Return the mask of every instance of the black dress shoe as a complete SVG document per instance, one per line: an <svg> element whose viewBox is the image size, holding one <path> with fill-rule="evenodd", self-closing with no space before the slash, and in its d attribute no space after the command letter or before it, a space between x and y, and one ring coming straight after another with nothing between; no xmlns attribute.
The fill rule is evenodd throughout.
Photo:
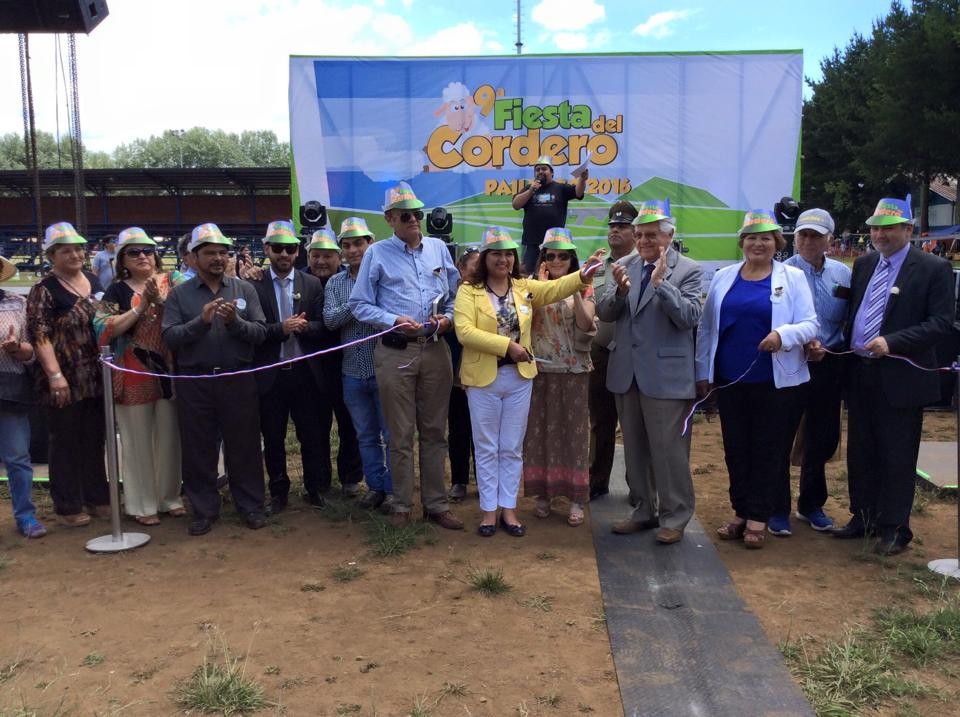
<svg viewBox="0 0 960 717"><path fill-rule="evenodd" d="M361 491L358 483L346 483L341 485L341 495L343 498L350 499L357 497Z"/></svg>
<svg viewBox="0 0 960 717"><path fill-rule="evenodd" d="M461 484L453 484L448 494L448 500L452 502L461 502L466 496L467 492L467 488L466 484Z"/></svg>
<svg viewBox="0 0 960 717"><path fill-rule="evenodd" d="M598 499L609 494L609 490L605 488L592 488L590 491L589 497L591 501Z"/></svg>
<svg viewBox="0 0 960 717"><path fill-rule="evenodd" d="M500 518L500 525L507 533L513 537L524 537L525 533L525 526L521 524L511 524L506 522L502 515Z"/></svg>
<svg viewBox="0 0 960 717"><path fill-rule="evenodd" d="M875 554L886 556L893 556L901 553L906 549L908 542L898 536L891 539L881 537L877 540L872 549Z"/></svg>
<svg viewBox="0 0 960 717"><path fill-rule="evenodd" d="M288 497L284 495L285 496L276 496L272 497L265 511L267 515L275 515L283 511L288 506Z"/></svg>
<svg viewBox="0 0 960 717"><path fill-rule="evenodd" d="M198 517L190 522L187 529L188 534L192 536L200 536L209 533L217 519L217 517Z"/></svg>
<svg viewBox="0 0 960 717"><path fill-rule="evenodd" d="M358 507L367 510L375 510L384 502L386 495L383 491L371 490L361 497L357 503Z"/></svg>
<svg viewBox="0 0 960 717"><path fill-rule="evenodd" d="M854 539L864 537L867 533L864 523L858 518L853 518L844 527L831 530L833 537L841 539Z"/></svg>
<svg viewBox="0 0 960 717"><path fill-rule="evenodd" d="M477 529L478 534L483 537L491 537L495 534L497 529L497 525L495 524L484 525L486 524L480 524Z"/></svg>
<svg viewBox="0 0 960 717"><path fill-rule="evenodd" d="M304 494L304 500L310 505L317 508L323 508L326 504L326 502L320 494L315 492L308 492Z"/></svg>
<svg viewBox="0 0 960 717"><path fill-rule="evenodd" d="M256 511L252 511L244 516L244 521L247 527L253 530L257 530L266 526L266 518L264 514Z"/></svg>
<svg viewBox="0 0 960 717"><path fill-rule="evenodd" d="M383 501L380 505L378 509L381 514L388 515L394 514L394 509L395 499L393 494L386 494Z"/></svg>

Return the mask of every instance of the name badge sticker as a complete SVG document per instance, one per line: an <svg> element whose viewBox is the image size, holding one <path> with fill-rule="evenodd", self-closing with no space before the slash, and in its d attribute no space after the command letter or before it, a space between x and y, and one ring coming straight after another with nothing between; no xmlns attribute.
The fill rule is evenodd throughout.
<svg viewBox="0 0 960 717"><path fill-rule="evenodd" d="M530 309L529 305L524 304L520 304L517 310L521 313L526 314L530 313Z"/></svg>
<svg viewBox="0 0 960 717"><path fill-rule="evenodd" d="M244 298L240 297L241 298L236 299L236 306L237 310L242 311L246 309L247 303Z"/></svg>
<svg viewBox="0 0 960 717"><path fill-rule="evenodd" d="M784 294L784 290L783 287L775 287L770 297L771 302L777 304L782 303Z"/></svg>

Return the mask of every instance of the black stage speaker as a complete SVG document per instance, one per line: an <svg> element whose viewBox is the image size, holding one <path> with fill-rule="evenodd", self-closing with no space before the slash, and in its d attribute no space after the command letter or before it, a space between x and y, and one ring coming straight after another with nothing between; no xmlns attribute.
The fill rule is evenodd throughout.
<svg viewBox="0 0 960 717"><path fill-rule="evenodd" d="M88 33L108 15L107 0L0 0L0 33Z"/></svg>

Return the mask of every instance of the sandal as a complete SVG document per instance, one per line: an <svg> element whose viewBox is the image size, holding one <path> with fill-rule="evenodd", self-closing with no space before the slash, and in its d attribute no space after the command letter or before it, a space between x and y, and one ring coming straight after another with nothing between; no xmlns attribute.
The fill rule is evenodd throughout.
<svg viewBox="0 0 960 717"><path fill-rule="evenodd" d="M61 515L57 515L58 522L67 527L80 527L88 525L91 521L91 517L86 513L76 513L78 514Z"/></svg>
<svg viewBox="0 0 960 717"><path fill-rule="evenodd" d="M731 521L731 522L717 528L716 532L720 539L728 541L733 540L740 540L743 536L746 529L746 522Z"/></svg>
<svg viewBox="0 0 960 717"><path fill-rule="evenodd" d="M751 529L744 527L743 540L745 547L752 549L759 549L763 547L766 533L766 525L765 525L759 529Z"/></svg>
<svg viewBox="0 0 960 717"><path fill-rule="evenodd" d="M183 507L176 507L171 509L166 513L171 517L177 518L185 516L187 514L187 510Z"/></svg>
<svg viewBox="0 0 960 717"><path fill-rule="evenodd" d="M551 512L550 500L543 498L536 498L534 511L534 515L539 518L546 518L550 516Z"/></svg>
<svg viewBox="0 0 960 717"><path fill-rule="evenodd" d="M578 503L573 503L572 501L567 519L567 523L572 527L576 527L580 525L584 522L584 511L582 506Z"/></svg>
<svg viewBox="0 0 960 717"><path fill-rule="evenodd" d="M157 515L151 515L149 516L134 516L135 521L141 525L148 526L155 526L160 524L161 522Z"/></svg>

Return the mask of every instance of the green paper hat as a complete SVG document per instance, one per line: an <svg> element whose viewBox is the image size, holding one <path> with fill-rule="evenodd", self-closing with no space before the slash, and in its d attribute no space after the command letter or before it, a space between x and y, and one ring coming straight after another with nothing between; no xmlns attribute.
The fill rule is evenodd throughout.
<svg viewBox="0 0 960 717"><path fill-rule="evenodd" d="M188 246L189 251L194 251L204 244L215 244L233 247L234 243L232 239L225 237L217 225L213 223L205 223L195 227L192 231L191 236L191 240Z"/></svg>
<svg viewBox="0 0 960 717"><path fill-rule="evenodd" d="M137 227L128 227L120 232L117 239L117 250L118 252L125 247L131 245L145 245L156 246L156 242L147 235L144 229Z"/></svg>
<svg viewBox="0 0 960 717"><path fill-rule="evenodd" d="M395 186L387 190L385 194L385 203L383 207L384 212L394 209L420 209L424 207L423 201L418 200L413 190L408 183L401 181Z"/></svg>
<svg viewBox="0 0 960 717"><path fill-rule="evenodd" d="M913 220L911 206L911 196L909 193L904 201L896 198L884 198L879 201L873 215L865 221L868 226L887 226L905 223L911 223Z"/></svg>
<svg viewBox="0 0 960 717"><path fill-rule="evenodd" d="M519 245L505 228L498 226L488 226L483 233L480 251L499 250L519 250Z"/></svg>
<svg viewBox="0 0 960 717"><path fill-rule="evenodd" d="M73 225L67 222L58 222L47 227L42 248L45 253L55 245L82 244L87 244L86 239L79 235Z"/></svg>
<svg viewBox="0 0 960 717"><path fill-rule="evenodd" d="M562 227L557 227L546 230L544 240L539 248L543 249L549 249L575 251L576 249L570 230Z"/></svg>
<svg viewBox="0 0 960 717"><path fill-rule="evenodd" d="M738 233L740 235L773 231L781 231L781 227L777 222L772 212L762 209L754 209L746 213L744 219L743 224Z"/></svg>
<svg viewBox="0 0 960 717"><path fill-rule="evenodd" d="M548 166L552 168L553 166L551 157L548 154L539 156L534 165L535 167L539 165L544 165Z"/></svg>
<svg viewBox="0 0 960 717"><path fill-rule="evenodd" d="M331 230L327 229L321 229L316 231L312 234L311 241L307 248L308 251L315 250L328 250L340 253L340 249L335 236Z"/></svg>
<svg viewBox="0 0 960 717"><path fill-rule="evenodd" d="M287 220L278 220L269 223L267 229L265 237L263 239L263 244L300 244L300 240L296 233L293 223Z"/></svg>
<svg viewBox="0 0 960 717"><path fill-rule="evenodd" d="M365 236L370 238L371 240L375 239L374 235L369 229L364 219L359 217L348 217L342 221L338 237L339 241L345 238L361 237Z"/></svg>
<svg viewBox="0 0 960 717"><path fill-rule="evenodd" d="M635 225L640 225L662 221L668 221L675 224L675 219L671 216L670 203L669 199L660 200L656 199L651 199L641 203L638 208L638 214L632 223Z"/></svg>

